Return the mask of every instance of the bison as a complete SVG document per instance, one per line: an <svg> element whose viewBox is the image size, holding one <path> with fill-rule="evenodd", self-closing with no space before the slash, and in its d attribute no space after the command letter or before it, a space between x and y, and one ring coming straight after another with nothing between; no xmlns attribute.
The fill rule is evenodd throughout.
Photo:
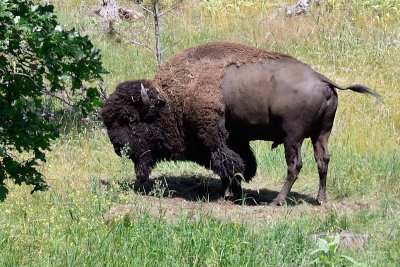
<svg viewBox="0 0 400 267"><path fill-rule="evenodd" d="M350 90L378 97L377 93L362 85L353 85L343 88L314 70L306 64L288 55L233 43L217 42L205 44L187 49L173 56L162 66L153 79L128 81L121 83L106 101L100 113L116 153L120 155L124 147L127 156L134 162L137 179L145 182L156 163L161 160L188 160L209 168L219 175L222 181L223 194L226 199L238 200L242 197L241 180L249 181L256 173L257 165L255 157L249 144L251 140L273 141L272 149L283 143L287 167L287 176L281 191L271 204L282 206L302 167L301 146L305 138L311 138L320 179L319 191L316 200L320 204L326 201L326 179L329 160L328 147L328 139L331 132L338 103L338 96L335 89Z"/></svg>

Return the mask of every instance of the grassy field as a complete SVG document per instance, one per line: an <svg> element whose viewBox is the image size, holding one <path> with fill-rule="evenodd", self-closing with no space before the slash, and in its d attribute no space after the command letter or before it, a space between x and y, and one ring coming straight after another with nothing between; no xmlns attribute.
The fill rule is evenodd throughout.
<svg viewBox="0 0 400 267"><path fill-rule="evenodd" d="M155 188L145 197L125 187L123 183L135 177L131 161L116 156L100 122L83 124L67 130L53 145L46 164L40 167L52 189L30 195L30 187L9 185L12 193L0 206L0 266L312 266L312 262L319 254L312 254L318 247L312 235L347 232L368 234L369 239L365 246L340 247L331 260L335 267L352 265L338 256L347 255L364 266L400 266L400 15L400 4L392 0L354 1L324 1L305 16L286 18L280 6L283 1L209 0L200 5L200 1L188 0L161 22L163 47L171 46L165 54L164 59L186 47L214 40L233 41L287 53L299 58L341 85L361 83L373 88L384 97L379 101L351 92L339 92L339 105L333 132L330 139L331 162L328 177L328 191L329 207L317 207L296 199L293 205L273 209L261 202L260 207L235 205L218 200L204 202L174 198L174 192L155 182ZM125 43L125 38L119 35L109 36L105 25L92 15L101 1L53 1L61 23L66 28L74 27L82 33L89 35L96 46L101 49L105 66L110 73L104 77L106 89L111 93L117 83L129 79L152 77L157 69L155 56L147 49ZM279 190L286 173L282 147L271 151L269 143L256 141L252 143L259 165L257 177L245 187L249 190ZM207 170L191 163L161 162L151 176L161 180L168 176L189 180L197 178L214 182L215 176ZM306 141L303 147L304 167L292 190L301 195L315 197L318 189L318 176L310 142ZM126 36L145 42L153 42L151 20L146 17L134 23L122 22L115 27ZM105 216L114 206L127 205L130 211ZM126 8L135 8L131 1L117 1ZM231 210L242 216L224 216Z"/></svg>

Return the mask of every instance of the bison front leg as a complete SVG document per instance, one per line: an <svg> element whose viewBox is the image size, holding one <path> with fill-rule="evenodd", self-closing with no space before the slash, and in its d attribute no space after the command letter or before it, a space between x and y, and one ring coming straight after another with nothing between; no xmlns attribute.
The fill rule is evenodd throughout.
<svg viewBox="0 0 400 267"><path fill-rule="evenodd" d="M241 138L237 137L234 138L230 136L229 139L228 144L230 148L234 151L239 154L239 155L243 160L245 164L245 169L243 174L245 182L249 182L255 175L257 170L257 162L253 152L250 146L250 145L249 141L245 140L241 140Z"/></svg>
<svg viewBox="0 0 400 267"><path fill-rule="evenodd" d="M148 180L151 172L154 167L155 163L152 156L151 151L148 151L143 153L136 159L131 161L133 161L135 165L135 167L136 179L140 182L144 182Z"/></svg>
<svg viewBox="0 0 400 267"><path fill-rule="evenodd" d="M220 103L212 102L212 99L205 99L199 98L192 106L188 105L192 108L186 112L191 115L187 117L188 128L193 135L197 137L200 141L209 151L211 160L211 168L216 174L220 176L222 183L223 194L226 200L237 200L242 198L241 178L243 175L245 168L244 162L240 155L229 148L227 143L228 141L229 134L225 127L224 109L221 105L219 110L216 106L220 105ZM197 106L197 108L193 108L193 106Z"/></svg>
<svg viewBox="0 0 400 267"><path fill-rule="evenodd" d="M302 167L301 150L302 140L299 142L285 142L285 155L287 166L287 176L284 184L280 192L276 198L275 198L271 204L272 206L282 205L286 202L286 198L288 193L291 189Z"/></svg>
<svg viewBox="0 0 400 267"><path fill-rule="evenodd" d="M234 201L242 198L242 193L241 182L244 171L244 165L243 161L238 154L231 150L225 145L224 145L211 152L211 169L221 177L223 194L225 199Z"/></svg>

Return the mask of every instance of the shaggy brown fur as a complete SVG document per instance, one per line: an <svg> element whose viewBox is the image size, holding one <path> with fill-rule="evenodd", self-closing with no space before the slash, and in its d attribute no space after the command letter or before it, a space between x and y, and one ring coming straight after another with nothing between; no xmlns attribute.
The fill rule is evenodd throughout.
<svg viewBox="0 0 400 267"><path fill-rule="evenodd" d="M148 80L138 80L136 81L127 81L118 85L115 92L106 100L100 114L103 121L107 129L110 140L114 147L115 152L119 155L124 154L130 158L135 164L136 174L138 179L146 180L155 164L159 160L164 159L177 159L182 158L183 149L183 142L179 136L174 118L170 113L170 109L164 97L159 92L152 81ZM149 109L142 108L143 104L141 97L141 83L146 89L150 100Z"/></svg>

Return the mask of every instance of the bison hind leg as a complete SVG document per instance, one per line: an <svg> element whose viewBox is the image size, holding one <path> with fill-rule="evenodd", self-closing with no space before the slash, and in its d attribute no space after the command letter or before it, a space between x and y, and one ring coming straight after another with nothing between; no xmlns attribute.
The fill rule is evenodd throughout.
<svg viewBox="0 0 400 267"><path fill-rule="evenodd" d="M285 146L285 157L287 165L287 174L284 185L278 195L271 204L273 206L282 205L286 202L286 198L288 193L291 189L298 176L303 164L301 157L301 148L303 139L299 140L286 140L284 144Z"/></svg>
<svg viewBox="0 0 400 267"><path fill-rule="evenodd" d="M317 164L320 181L318 194L316 200L318 205L320 205L326 202L326 183L328 167L330 159L328 148L328 140L330 133L329 131L320 134L317 138L313 138L312 140L314 148L314 154L315 160Z"/></svg>

